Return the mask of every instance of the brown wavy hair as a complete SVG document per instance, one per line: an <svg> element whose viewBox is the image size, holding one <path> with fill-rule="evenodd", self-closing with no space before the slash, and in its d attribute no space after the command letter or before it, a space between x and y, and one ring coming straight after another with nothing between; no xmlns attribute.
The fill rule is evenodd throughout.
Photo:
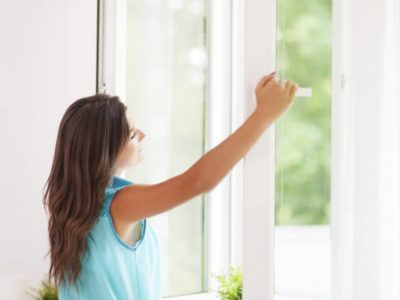
<svg viewBox="0 0 400 300"><path fill-rule="evenodd" d="M115 163L117 158L124 146L129 140L130 132L129 124L125 114L127 107L120 101L119 97L105 94L96 94L96 95L79 99L72 103L67 109L62 118L58 131L53 161L50 174L44 186L45 192L43 198L43 203L50 213L48 228L50 248L46 255L51 254L51 261L49 275L49 282L53 277L56 287L67 282L73 283L76 289L81 268L81 259L88 248L86 238L97 221L104 201L105 189L112 182L112 177L115 173Z"/></svg>

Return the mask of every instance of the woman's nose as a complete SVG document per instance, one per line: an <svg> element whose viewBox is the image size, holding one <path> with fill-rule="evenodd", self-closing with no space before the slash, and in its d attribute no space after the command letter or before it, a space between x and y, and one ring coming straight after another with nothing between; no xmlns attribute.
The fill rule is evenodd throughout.
<svg viewBox="0 0 400 300"><path fill-rule="evenodd" d="M138 129L140 137L139 141L140 140L141 140L147 135L143 134L145 133L143 132L139 129Z"/></svg>

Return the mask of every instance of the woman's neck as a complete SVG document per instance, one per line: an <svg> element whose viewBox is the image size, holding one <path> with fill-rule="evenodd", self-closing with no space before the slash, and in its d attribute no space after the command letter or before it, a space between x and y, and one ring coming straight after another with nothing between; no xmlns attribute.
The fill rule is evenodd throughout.
<svg viewBox="0 0 400 300"><path fill-rule="evenodd" d="M114 174L114 176L119 176L117 177L121 176L121 175L123 171L123 169L117 169Z"/></svg>

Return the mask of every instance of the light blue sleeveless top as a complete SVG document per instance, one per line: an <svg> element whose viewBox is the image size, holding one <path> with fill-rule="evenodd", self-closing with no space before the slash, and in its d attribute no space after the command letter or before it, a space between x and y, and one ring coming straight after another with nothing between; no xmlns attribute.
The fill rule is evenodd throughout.
<svg viewBox="0 0 400 300"><path fill-rule="evenodd" d="M115 193L122 188L134 183L113 175L112 185L106 188L104 204L98 221L89 234L88 243L88 250L81 261L81 272L79 278L77 292L73 284L59 287L58 294L59 300L160 300L162 296L161 271L158 237L147 219L140 220L141 230L141 235L134 246L124 242L119 237L113 224L109 208Z"/></svg>

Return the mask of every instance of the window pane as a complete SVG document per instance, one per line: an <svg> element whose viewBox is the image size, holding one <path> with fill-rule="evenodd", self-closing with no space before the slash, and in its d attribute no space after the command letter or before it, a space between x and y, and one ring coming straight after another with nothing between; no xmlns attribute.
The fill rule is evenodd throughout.
<svg viewBox="0 0 400 300"><path fill-rule="evenodd" d="M329 235L330 211L330 169L331 125L331 19L332 5L331 0L277 0L277 71L279 76L295 80L301 88L306 88L311 94L305 97L296 97L291 108L276 124L276 212L275 287L277 295L316 297L322 299L329 295L330 269L330 239Z"/></svg>
<svg viewBox="0 0 400 300"><path fill-rule="evenodd" d="M127 21L127 97L128 113L134 124L147 135L142 142L144 158L142 162L127 172L127 176L137 183L156 183L177 175L188 169L203 153L205 91L207 63L206 55L205 0L154 0L150 1L128 0ZM149 218L160 239L161 255L163 271L164 297L203 292L204 252L203 220L204 208L203 198L199 196L183 204L168 212Z"/></svg>

